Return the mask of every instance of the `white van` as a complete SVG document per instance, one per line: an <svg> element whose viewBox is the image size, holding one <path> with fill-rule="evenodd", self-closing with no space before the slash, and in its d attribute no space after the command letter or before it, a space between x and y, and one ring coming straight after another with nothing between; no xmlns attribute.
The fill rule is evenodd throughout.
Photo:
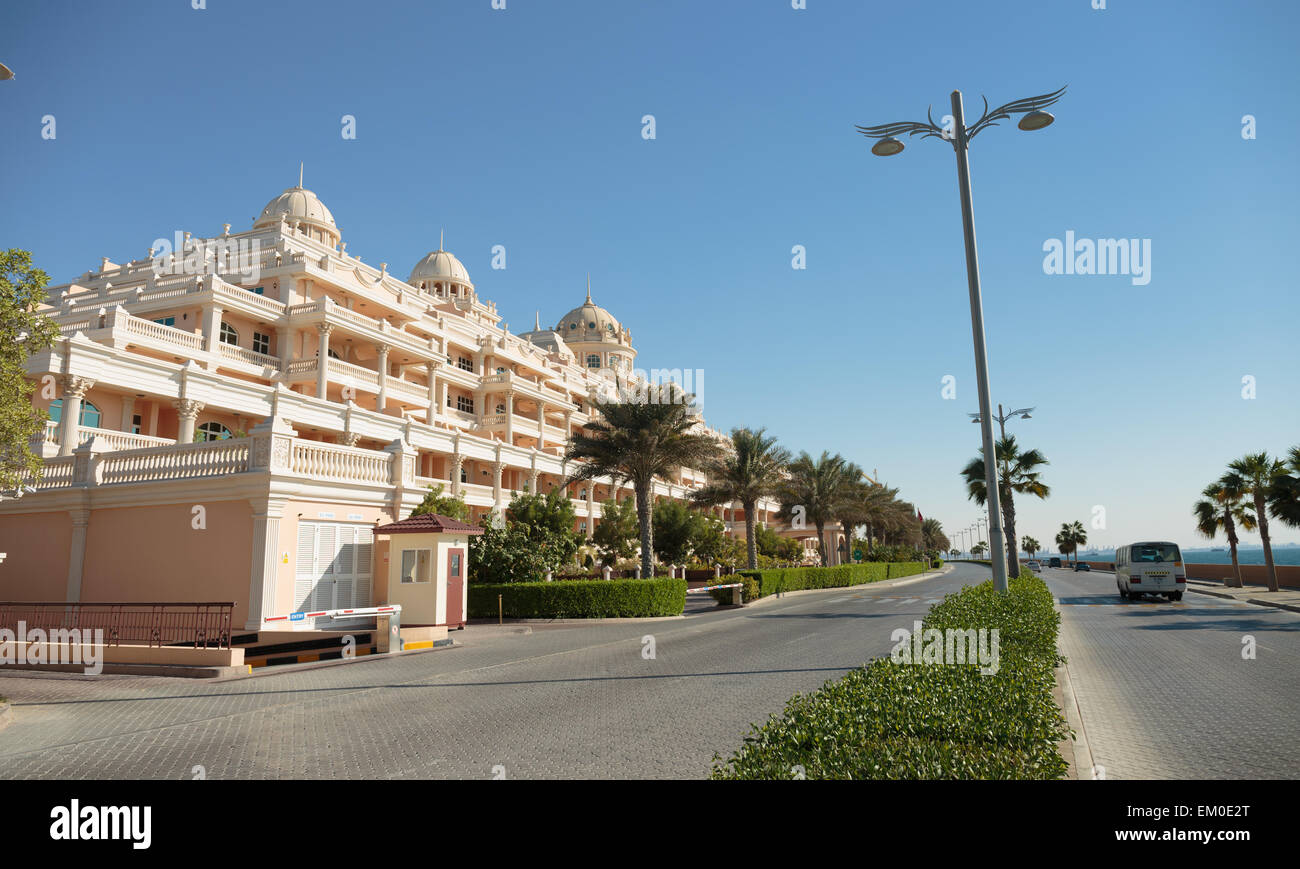
<svg viewBox="0 0 1300 869"><path fill-rule="evenodd" d="M1186 586L1186 571L1178 545L1170 542L1139 542L1116 549L1114 561L1117 585L1121 598L1128 599L1145 594L1163 595L1171 601L1181 600Z"/></svg>

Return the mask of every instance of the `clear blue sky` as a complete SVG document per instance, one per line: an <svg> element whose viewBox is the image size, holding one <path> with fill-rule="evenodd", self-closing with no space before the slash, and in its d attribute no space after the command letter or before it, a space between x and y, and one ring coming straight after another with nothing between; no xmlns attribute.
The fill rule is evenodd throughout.
<svg viewBox="0 0 1300 869"><path fill-rule="evenodd" d="M948 144L926 139L889 161L873 157L852 126L944 115L953 88L965 91L968 111L1070 85L1051 129L1028 135L1005 123L974 140L972 166L994 400L1038 410L1013 431L1049 456L1050 500L1019 503L1019 531L1049 542L1062 521L1091 521L1094 504L1106 507L1107 526L1091 539L1111 545L1148 537L1195 543L1189 510L1201 487L1246 450L1282 451L1300 441L1296 250L1300 109L1295 72L1298 5L1291 2L1110 2L1099 12L1086 0L875 4L812 0L799 12L783 0L674 0L649 4L509 0L504 12L484 0L421 3L235 2L54 2L6 7L0 57L18 77L0 85L0 246L27 248L58 283L100 263L142 256L156 237L243 227L306 166L305 183L332 209L350 251L403 275L439 238L466 263L482 297L496 301L515 332L529 328L536 308L549 325L581 301L588 270L595 299L631 327L642 367L703 369L705 414L714 427L766 426L793 450L838 451L870 469L955 531L981 512L965 499L958 470L978 449L972 351L954 157ZM1138 287L1126 276L1044 275L1043 243L1073 230L1077 237L1151 239L1151 283ZM507 247L507 270L489 268L494 244ZM1256 115L1257 139L1242 140L1242 115ZM941 399L943 376L957 377L957 401ZM791 269L793 245L807 246L807 269ZM342 115L356 116L357 139L341 138ZM57 139L40 138L42 116L55 115ZM657 139L642 140L643 115L655 115ZM1257 399L1241 398L1243 375L1256 377ZM1275 539L1300 541L1300 532L1279 528Z"/></svg>

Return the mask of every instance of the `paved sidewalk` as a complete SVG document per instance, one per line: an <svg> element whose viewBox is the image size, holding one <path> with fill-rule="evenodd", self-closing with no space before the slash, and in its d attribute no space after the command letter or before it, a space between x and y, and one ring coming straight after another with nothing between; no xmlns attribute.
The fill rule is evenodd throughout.
<svg viewBox="0 0 1300 869"><path fill-rule="evenodd" d="M1233 588L1214 582L1190 580L1187 591L1251 604L1274 607L1300 613L1300 590L1296 589L1283 588L1276 592L1271 592L1264 586L1247 586L1243 588Z"/></svg>

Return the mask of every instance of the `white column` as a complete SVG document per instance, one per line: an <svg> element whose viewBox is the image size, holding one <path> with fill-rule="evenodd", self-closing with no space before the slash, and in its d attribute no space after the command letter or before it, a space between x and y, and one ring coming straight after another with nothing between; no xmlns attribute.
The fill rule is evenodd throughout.
<svg viewBox="0 0 1300 869"><path fill-rule="evenodd" d="M376 347L378 354L377 366L378 376L378 392L376 400L376 410L381 413L386 412L387 390L388 362L389 345L379 343Z"/></svg>
<svg viewBox="0 0 1300 869"><path fill-rule="evenodd" d="M513 435L514 431L513 423L514 411L514 394L513 390L508 390L504 393L505 397L506 427L506 439L508 444L514 445Z"/></svg>
<svg viewBox="0 0 1300 869"><path fill-rule="evenodd" d="M214 305L204 310L204 350L210 354L215 354L218 350L219 337L223 314L223 309ZM217 361L210 359L205 363L208 368L215 367Z"/></svg>
<svg viewBox="0 0 1300 869"><path fill-rule="evenodd" d="M426 422L431 425L439 414L439 407L437 397L437 389L436 372L438 368L437 364L429 361L426 365L428 410Z"/></svg>
<svg viewBox="0 0 1300 869"><path fill-rule="evenodd" d="M203 403L188 399L180 399L172 403L178 412L179 422L179 427L177 439L178 444L193 443L195 434L197 416L204 407Z"/></svg>
<svg viewBox="0 0 1300 869"><path fill-rule="evenodd" d="M64 389L62 399L61 415L59 424L60 456L70 456L79 444L80 419L83 401L86 394L96 383L91 379L66 374L62 380Z"/></svg>
<svg viewBox="0 0 1300 869"><path fill-rule="evenodd" d="M132 432L132 422L134 414L134 404L135 400L134 396L128 395L123 398L120 430L127 433Z"/></svg>
<svg viewBox="0 0 1300 869"><path fill-rule="evenodd" d="M317 377L317 398L326 399L328 395L328 383L329 337L333 329L332 325L323 323L317 326L319 335Z"/></svg>
<svg viewBox="0 0 1300 869"><path fill-rule="evenodd" d="M493 466L494 474L493 479L494 510L496 515L495 522L499 526L504 524L504 513L505 505L503 502L503 479L504 463L500 461L496 461Z"/></svg>
<svg viewBox="0 0 1300 869"><path fill-rule="evenodd" d="M461 491L462 482L461 477L464 465L464 456L458 453L453 455L452 461L451 484L450 489L452 496L459 496Z"/></svg>
<svg viewBox="0 0 1300 869"><path fill-rule="evenodd" d="M593 538L594 526L594 480L588 480L586 490L587 525L586 530L586 539L590 540Z"/></svg>

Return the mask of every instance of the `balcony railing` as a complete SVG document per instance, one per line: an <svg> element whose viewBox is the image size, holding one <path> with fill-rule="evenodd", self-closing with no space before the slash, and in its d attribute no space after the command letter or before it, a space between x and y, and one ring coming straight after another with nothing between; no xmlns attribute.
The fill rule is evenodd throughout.
<svg viewBox="0 0 1300 869"><path fill-rule="evenodd" d="M293 474L325 479L382 484L389 484L392 478L391 457L389 453L317 442L295 440L291 454L290 469Z"/></svg>
<svg viewBox="0 0 1300 869"><path fill-rule="evenodd" d="M227 358L259 366L276 369L280 368L280 361L278 357L237 346L221 342L218 345L220 354Z"/></svg>
<svg viewBox="0 0 1300 869"><path fill-rule="evenodd" d="M249 469L249 442L247 438L237 438L194 444L178 444L102 454L99 460L99 479L102 484L134 483L152 481L165 481L241 473Z"/></svg>

